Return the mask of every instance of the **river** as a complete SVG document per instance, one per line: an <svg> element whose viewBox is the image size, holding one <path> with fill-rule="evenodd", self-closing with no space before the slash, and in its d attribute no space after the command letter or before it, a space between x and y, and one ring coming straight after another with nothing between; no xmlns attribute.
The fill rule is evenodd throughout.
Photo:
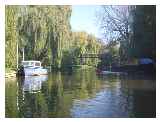
<svg viewBox="0 0 160 122"><path fill-rule="evenodd" d="M47 76L35 76L31 77L19 78L6 79L5 86L5 113L6 117L23 118L33 117L37 118L41 117L46 118L46 117L51 118L73 117L83 118L88 117L86 118L95 117L99 118L122 117L156 117L156 81L151 78L147 76L140 76L114 75L96 75L94 68L89 70L77 70L71 73L60 73L62 72L55 73L51 73Z"/></svg>

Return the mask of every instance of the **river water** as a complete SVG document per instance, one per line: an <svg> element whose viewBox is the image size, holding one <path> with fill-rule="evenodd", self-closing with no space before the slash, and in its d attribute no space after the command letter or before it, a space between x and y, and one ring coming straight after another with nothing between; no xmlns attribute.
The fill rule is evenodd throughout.
<svg viewBox="0 0 160 122"><path fill-rule="evenodd" d="M107 117L105 118L112 117L156 117L156 81L151 78L147 76L138 76L116 75L96 75L94 68L89 70L78 70L71 73L60 73L62 72L55 73L51 73L47 76L37 76L21 78L10 79L6 79L5 86L6 86L5 91L5 113L6 117L26 117L24 118L33 117L54 117L58 118L65 117L83 117L81 118L88 117L86 118L95 117Z"/></svg>

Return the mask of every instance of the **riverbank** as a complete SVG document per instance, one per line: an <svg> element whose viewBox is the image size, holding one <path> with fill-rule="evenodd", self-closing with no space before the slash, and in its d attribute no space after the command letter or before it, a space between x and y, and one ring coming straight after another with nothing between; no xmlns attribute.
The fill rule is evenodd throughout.
<svg viewBox="0 0 160 122"><path fill-rule="evenodd" d="M73 65L72 68L75 69L82 69L95 68L93 66L85 65Z"/></svg>
<svg viewBox="0 0 160 122"><path fill-rule="evenodd" d="M5 78L11 78L16 77L16 73L15 69L7 68L5 70Z"/></svg>
<svg viewBox="0 0 160 122"><path fill-rule="evenodd" d="M100 70L105 71L120 72L126 72L128 74L133 74L131 75L136 74L142 74L155 75L156 73L156 69L154 65L152 64L145 64L143 65L131 65L117 66L113 66L111 67L107 66L109 67L102 66L99 68Z"/></svg>

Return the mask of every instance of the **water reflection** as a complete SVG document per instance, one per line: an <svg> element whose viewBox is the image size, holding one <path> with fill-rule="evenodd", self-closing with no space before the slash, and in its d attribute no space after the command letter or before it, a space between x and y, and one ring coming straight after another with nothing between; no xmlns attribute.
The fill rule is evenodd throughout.
<svg viewBox="0 0 160 122"><path fill-rule="evenodd" d="M128 98L127 97L123 92L121 89L120 82L117 82L117 78L119 77L115 76L117 77L112 77L112 81L110 81L107 79L103 81L101 81L103 85L102 86L101 90L93 97L89 99L81 100L75 100L72 108L71 111L72 116L77 117L127 117L131 116L129 115L132 109L132 105L128 105L131 104L132 104L132 96Z"/></svg>
<svg viewBox="0 0 160 122"><path fill-rule="evenodd" d="M23 87L23 91L26 92L27 91L31 93L35 93L40 91L42 86L42 84L43 82L48 80L48 76L46 75L42 75L40 76L30 76L26 77L21 81L19 82L23 82L23 86L21 87Z"/></svg>
<svg viewBox="0 0 160 122"><path fill-rule="evenodd" d="M6 117L155 117L155 81L153 80L130 78L126 76L115 76L111 75L103 76L97 76L94 70L79 70L70 75L66 74L62 74L61 72L48 74L48 77L36 77L32 78L18 79L13 82L6 82Z"/></svg>

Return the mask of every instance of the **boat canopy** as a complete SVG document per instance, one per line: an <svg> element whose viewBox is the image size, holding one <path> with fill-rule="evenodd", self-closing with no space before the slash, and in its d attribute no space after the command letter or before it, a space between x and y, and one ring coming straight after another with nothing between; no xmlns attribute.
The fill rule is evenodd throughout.
<svg viewBox="0 0 160 122"><path fill-rule="evenodd" d="M143 58L139 59L139 64L153 64L153 60L149 58Z"/></svg>
<svg viewBox="0 0 160 122"><path fill-rule="evenodd" d="M25 67L41 67L41 62L39 61L22 61L21 65L23 65Z"/></svg>

